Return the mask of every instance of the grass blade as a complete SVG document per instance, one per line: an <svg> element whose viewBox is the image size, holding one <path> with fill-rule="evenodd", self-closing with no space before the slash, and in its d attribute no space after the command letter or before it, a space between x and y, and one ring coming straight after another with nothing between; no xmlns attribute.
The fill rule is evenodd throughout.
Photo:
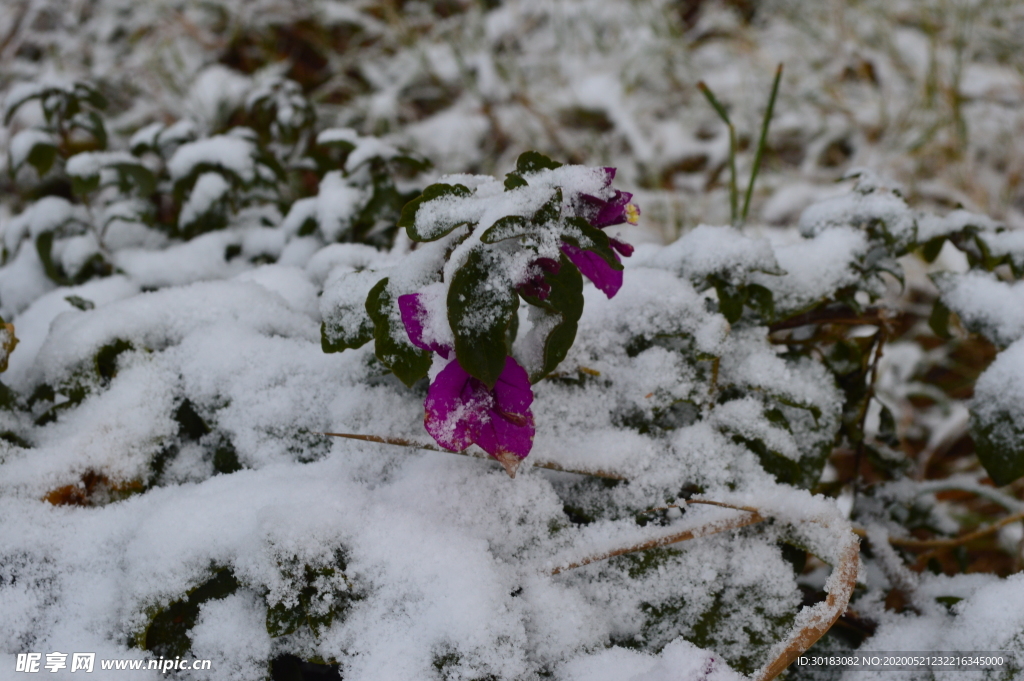
<svg viewBox="0 0 1024 681"><path fill-rule="evenodd" d="M759 170L765 146L766 146L767 136L782 73L783 66L780 62L777 68L764 118L748 186L740 219L741 224L746 220L755 183Z"/></svg>
<svg viewBox="0 0 1024 681"><path fill-rule="evenodd" d="M704 81L699 81L697 86L727 126L729 133L729 141L730 197L731 219L733 224L737 223L739 217L738 210L738 195L736 165L735 161L736 153L736 138L735 129L724 108Z"/></svg>

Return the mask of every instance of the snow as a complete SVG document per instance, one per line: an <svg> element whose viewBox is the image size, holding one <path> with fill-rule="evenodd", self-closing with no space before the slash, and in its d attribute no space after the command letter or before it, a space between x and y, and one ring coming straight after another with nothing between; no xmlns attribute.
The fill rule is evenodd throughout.
<svg viewBox="0 0 1024 681"><path fill-rule="evenodd" d="M14 257L0 272L0 315L7 320L22 311L40 296L53 289L56 285L45 275L37 250L33 248L21 248Z"/></svg>
<svg viewBox="0 0 1024 681"><path fill-rule="evenodd" d="M389 159L402 154L396 147L376 137L366 137L359 135L356 130L349 128L329 128L317 134L317 144L322 145L341 142L352 146L353 148L346 158L345 171L350 174L361 165L372 158L378 157L384 159Z"/></svg>
<svg viewBox="0 0 1024 681"><path fill-rule="evenodd" d="M771 273L781 273L770 244L765 238L750 238L734 228L700 225L664 248L639 250L634 262L667 269L688 278L696 284L710 275L723 276L730 280L742 279L747 272L756 271Z"/></svg>
<svg viewBox="0 0 1024 681"><path fill-rule="evenodd" d="M390 273L399 290L422 290L430 309L443 303L444 284L431 277L462 231L399 256L359 244L313 244L307 263L256 266L224 257L230 244L254 254L283 247L273 228L251 227L216 231L160 250L120 249L113 256L125 275L41 296L16 322L25 327L25 353L11 364L10 384L25 390L44 382L70 394L85 390L55 421L31 432L31 449L8 447L1 460L4 514L51 537L39 546L23 531L0 531L0 551L24 557L11 570L29 590L3 591L8 641L31 635L39 646L87 645L110 657L130 655L123 642L146 627L147 615L210 578L209 565L229 568L241 585L231 596L203 603L190 634L193 655L215 659L218 678L247 678L277 645L264 628L268 608L294 597L282 560L323 565L337 548L346 554L345 581L332 586L358 594L342 619L295 639L307 654L340 661L346 678L398 679L427 675L439 659L455 674L523 675L538 661L567 678L578 678L606 655L634 678L662 678L672 670L692 668L721 679L740 678L723 659L749 655L751 641L735 621L769 641L787 631L775 619L799 606L791 571L768 536L703 536L672 555L676 577L660 568L632 582L630 561L597 565L546 578L552 566L654 536L628 519L607 518L581 528L564 527L562 503L575 474L551 475L529 465L531 461L631 475L635 483L607 490L615 506L656 505L688 481L701 481L710 497L754 504L793 522L837 512L824 502L784 502L763 493L768 480L749 451L727 439L736 431L796 460L806 455L806 441L768 423L762 399L730 400L701 422L681 426L672 438L653 438L616 424L617 415L635 409L650 416L681 400L705 403L706 381L681 355L656 344L632 356L624 351L631 337L688 336L701 356L722 356L721 377L838 411L838 399L819 373L783 361L757 333L732 329L688 280L706 271L778 270L770 242L726 230L737 242L733 251L718 249L710 226L687 242L691 250L709 249L704 259L685 249L646 247L652 267L630 261L624 286L613 299L587 287L584 318L563 371L584 367L598 378L581 386L548 382L536 385L538 428L535 451L513 488L496 468L475 460L345 440L327 442L318 432L336 431L423 438L421 399L375 373L368 348L326 356L319 348L318 319L340 314L362 319L366 290ZM479 195L466 201L482 224L504 210L529 214L557 182L567 192L601 192L604 175L570 167L530 176L532 191L494 191L494 183L470 181ZM75 511L39 504L39 497L99 471L114 488L155 478L162 483L123 501ZM725 575L725 598L737 598L717 632L722 642L715 652L678 639L678 631L691 631L713 600L708 593ZM654 532L659 537L693 527L699 537L744 511L700 506ZM649 621L643 602L671 603L682 593L691 612L673 625ZM186 399L212 432L189 441L173 416ZM243 471L219 475L206 447L228 441ZM836 555L834 540L848 530L833 521L828 530L803 532L824 557ZM126 342L111 378L95 374L97 352ZM658 642L650 653L630 653L606 644L640 634ZM446 317L438 308L428 332L449 341ZM51 545L63 546L59 570L42 559ZM69 294L96 303L87 311L70 308ZM850 232L837 227L807 242L815 243ZM748 496L732 498L728 489L737 481ZM835 417L826 415L821 428L830 432ZM41 606L40 588L55 599ZM610 401L605 381L617 386Z"/></svg>
<svg viewBox="0 0 1024 681"><path fill-rule="evenodd" d="M815 203L804 210L798 222L801 234L808 237L816 236L825 230L846 225L869 229L878 224L899 243L909 243L917 238L917 224L913 214L901 196L879 185L882 181L871 173L860 170L852 173L859 173L855 191L850 193Z"/></svg>
<svg viewBox="0 0 1024 681"><path fill-rule="evenodd" d="M44 233L55 231L74 219L80 217L83 213L82 207L73 205L64 198L53 196L47 196L34 203L30 207L6 224L4 230L4 245L10 251L17 251L22 240L26 235L35 238Z"/></svg>
<svg viewBox="0 0 1024 681"><path fill-rule="evenodd" d="M254 156L256 146L250 141L239 136L218 135L208 138L183 144L176 150L168 162L168 169L173 180L178 181L188 176L201 164L224 168L235 175L244 182L252 182L256 176Z"/></svg>
<svg viewBox="0 0 1024 681"><path fill-rule="evenodd" d="M1024 358L1024 343L1018 340L997 356L995 360L978 379L975 389L975 396L971 404L972 417L981 425L992 429L988 439L1002 445L1012 451L1018 451L1020 436L1015 424L1021 423L1024 418Z"/></svg>
<svg viewBox="0 0 1024 681"><path fill-rule="evenodd" d="M868 241L863 233L850 227L834 227L820 232L812 238L786 243L775 248L775 257L778 265L785 273L777 279L768 279L768 275L754 273L751 277L754 282L770 287L776 292L774 302L777 309L789 311L799 310L813 301L827 296L859 279L853 264L867 253Z"/></svg>
<svg viewBox="0 0 1024 681"><path fill-rule="evenodd" d="M56 146L56 142L52 135L37 129L31 128L19 132L9 141L10 167L15 170L25 163L33 149L38 145L45 145Z"/></svg>
<svg viewBox="0 0 1024 681"><path fill-rule="evenodd" d="M236 260L227 261L225 257L226 249L231 246L240 246L240 235L229 231L219 231L201 235L185 243L174 244L162 250L124 249L114 254L114 264L121 270L125 272L144 289L153 289L167 286L188 284L195 281L226 278L247 268L245 264Z"/></svg>
<svg viewBox="0 0 1024 681"><path fill-rule="evenodd" d="M66 300L70 296L78 296L98 306L135 295L139 292L138 287L123 276L116 276L73 287L62 287L38 297L31 305L12 320L17 330L17 335L20 341L16 353L11 354L8 370L4 375L4 382L17 389L25 390L40 379L35 373L38 369L34 362L49 332L51 323L60 313L75 311L74 307Z"/></svg>
<svg viewBox="0 0 1024 681"><path fill-rule="evenodd" d="M357 210L367 199L366 191L348 182L339 171L332 171L324 175L316 201L316 215L320 232L328 243L340 240L346 233Z"/></svg>
<svg viewBox="0 0 1024 681"><path fill-rule="evenodd" d="M222 200L230 189L229 182L218 172L207 172L201 174L196 180L192 190L179 215L179 225L184 226L190 225L198 219L211 211L216 203Z"/></svg>
<svg viewBox="0 0 1024 681"><path fill-rule="evenodd" d="M84 152L75 155L67 161L65 169L69 175L81 178L86 178L98 175L105 167L115 164L124 163L133 165L138 164L138 158L126 152Z"/></svg>
<svg viewBox="0 0 1024 681"><path fill-rule="evenodd" d="M935 278L942 295L942 299L949 309L956 312L967 327L978 331L999 345L1006 347L1024 335L1024 283L1019 282L1011 284L1000 281L993 275L981 272L970 272L963 275L946 275Z"/></svg>
<svg viewBox="0 0 1024 681"><path fill-rule="evenodd" d="M672 681L676 679L706 679L710 681L730 681L743 678L724 665L712 654L702 651L686 641L680 640L672 643L657 657L624 648L616 647L575 659L565 665L561 671L567 681Z"/></svg>

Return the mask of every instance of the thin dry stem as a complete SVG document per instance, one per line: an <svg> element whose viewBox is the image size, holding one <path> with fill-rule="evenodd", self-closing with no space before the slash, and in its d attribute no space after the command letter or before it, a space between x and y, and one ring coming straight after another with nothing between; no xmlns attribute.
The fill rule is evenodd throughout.
<svg viewBox="0 0 1024 681"><path fill-rule="evenodd" d="M723 521L719 520L700 527L687 530L677 533L587 557L577 562L554 568L550 574L556 575L564 571L577 568L591 563L621 555L659 547L692 539L707 536L731 529L735 529L764 521L766 518L754 509L739 507L717 502L703 501L690 501L686 503L700 503L725 507L745 511L748 515Z"/></svg>
<svg viewBox="0 0 1024 681"><path fill-rule="evenodd" d="M954 548L979 538L984 537L997 531L1003 526L1024 520L1024 512L1020 512L1001 519L985 527L955 538L944 539L920 540L894 537L890 537L889 544L910 550L943 549ZM854 532L862 537L866 537L867 533L864 529L858 528Z"/></svg>
<svg viewBox="0 0 1024 681"><path fill-rule="evenodd" d="M824 612L816 613L810 619L809 623L794 631L781 652L770 662L753 675L754 681L769 681L779 675L798 657L826 633L845 611L854 590L859 569L859 542L853 540L843 551L838 564L834 568L833 575L839 578L833 581L830 577L833 587L824 602ZM820 608L821 603L811 608Z"/></svg>
<svg viewBox="0 0 1024 681"><path fill-rule="evenodd" d="M826 633L845 611L853 592L859 570L859 539L852 539L842 551L829 582L830 591L824 602L803 610L810 613L806 623L794 629L779 653L753 676L754 681L769 681L779 675L798 657ZM750 515L711 523L700 527L591 556L574 563L553 569L550 574L555 575L562 572L616 556L663 546L757 523L767 519L758 509L709 500L685 500L685 504L700 504L711 505L743 511ZM674 504L650 509L654 511L681 507Z"/></svg>
<svg viewBox="0 0 1024 681"><path fill-rule="evenodd" d="M429 444L406 439L371 435L344 433L322 432L323 435L378 443L466 456L483 460L497 461L482 451L470 449L459 451L450 450ZM532 466L545 469L579 474L613 480L626 480L625 475L601 469L576 469L563 466L554 462L539 460L532 460Z"/></svg>

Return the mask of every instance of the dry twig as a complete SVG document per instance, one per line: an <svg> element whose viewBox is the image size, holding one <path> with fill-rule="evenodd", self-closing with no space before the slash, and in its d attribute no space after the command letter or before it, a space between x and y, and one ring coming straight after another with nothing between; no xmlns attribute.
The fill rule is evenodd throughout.
<svg viewBox="0 0 1024 681"><path fill-rule="evenodd" d="M587 557L572 563L554 568L550 574L556 575L564 571L580 567L595 562L617 556L663 546L705 536L709 536L723 531L742 527L764 521L766 518L753 508L735 506L719 502L699 500L688 500L686 504L705 504L745 511L748 515L726 520L718 520L699 527L686 530L669 535L652 539ZM651 510L660 510L670 508L680 508L676 504Z"/></svg>
<svg viewBox="0 0 1024 681"><path fill-rule="evenodd" d="M428 443L423 443L407 439L370 435L343 433L323 432L324 435L406 447L461 455L484 460L497 461L484 452L472 449L457 451L445 449ZM626 477L621 474L601 469L576 469L565 467L554 462L532 459L532 466L556 471L573 473L614 480L626 480Z"/></svg>

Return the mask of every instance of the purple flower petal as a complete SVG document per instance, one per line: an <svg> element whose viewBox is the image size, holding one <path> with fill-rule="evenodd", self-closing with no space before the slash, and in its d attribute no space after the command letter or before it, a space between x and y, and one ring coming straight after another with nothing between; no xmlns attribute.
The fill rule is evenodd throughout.
<svg viewBox="0 0 1024 681"><path fill-rule="evenodd" d="M533 400L532 388L526 370L522 367L511 357L507 357L505 366L495 385L493 392L495 399L495 408L500 412L507 415L527 416Z"/></svg>
<svg viewBox="0 0 1024 681"><path fill-rule="evenodd" d="M639 208L634 204L630 203L633 195L631 193L614 190L611 199L606 200L587 194L580 195L584 202L581 212L582 216L595 227L602 228L625 223L636 224L640 213Z"/></svg>
<svg viewBox="0 0 1024 681"><path fill-rule="evenodd" d="M423 296L419 293L401 295L398 299L398 305L403 323L412 344L421 349L436 352L447 360L451 351L451 347L432 341L427 343L424 339L424 330L428 312L422 300Z"/></svg>
<svg viewBox="0 0 1024 681"><path fill-rule="evenodd" d="M551 290L551 286L546 280L544 274L547 273L557 274L560 268L559 261L549 258L539 258L532 263L529 271L531 275L529 279L517 287L518 291L525 296L532 296L544 301L549 295Z"/></svg>
<svg viewBox="0 0 1024 681"><path fill-rule="evenodd" d="M534 399L527 372L512 357L507 357L505 367L492 392L495 399L494 407L488 410L490 417L482 426L476 439L476 443L493 457L499 460L513 477L517 463L509 455L521 460L529 454L535 433L534 418L529 408Z"/></svg>
<svg viewBox="0 0 1024 681"><path fill-rule="evenodd" d="M451 450L462 451L475 441L481 427L488 418L488 412L495 404L494 397L482 382L469 375L456 361L452 361L437 375L429 387L425 403L425 428L441 446Z"/></svg>
<svg viewBox="0 0 1024 681"><path fill-rule="evenodd" d="M561 264L559 261L552 258L541 257L534 261L533 265L537 266L546 273L556 274L560 271Z"/></svg>
<svg viewBox="0 0 1024 681"><path fill-rule="evenodd" d="M549 283L545 281L542 277L536 277L520 285L517 289L522 295L535 297L541 300L546 300L550 294L551 287Z"/></svg>
<svg viewBox="0 0 1024 681"><path fill-rule="evenodd" d="M460 451L474 442L500 462L513 478L519 462L529 454L535 432L534 417L529 409L533 396L526 371L509 356L504 369L493 390L489 390L482 382L470 375L454 360L439 373L429 388L425 404L425 427L438 443L445 448Z"/></svg>
<svg viewBox="0 0 1024 681"><path fill-rule="evenodd" d="M623 280L623 270L615 270L600 256L590 251L586 251L570 244L563 242L560 249L578 269L585 276L593 282L598 289L605 293L608 298L612 298L622 286Z"/></svg>
<svg viewBox="0 0 1024 681"><path fill-rule="evenodd" d="M507 455L511 455L520 460L525 459L531 450L535 433L535 426L532 413L528 413L524 418L513 421L496 414L480 428L476 443L490 455L505 464L504 459L508 459Z"/></svg>
<svg viewBox="0 0 1024 681"><path fill-rule="evenodd" d="M630 257L634 251L634 247L627 243L614 238L609 238L610 246L616 251L624 257Z"/></svg>

